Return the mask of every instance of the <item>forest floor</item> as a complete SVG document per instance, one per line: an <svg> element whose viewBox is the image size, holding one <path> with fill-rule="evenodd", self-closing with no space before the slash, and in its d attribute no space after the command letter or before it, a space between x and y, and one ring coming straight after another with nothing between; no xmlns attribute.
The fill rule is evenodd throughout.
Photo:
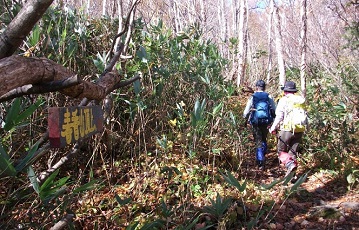
<svg viewBox="0 0 359 230"><path fill-rule="evenodd" d="M286 185L279 183L265 191L259 190L260 186L264 184L268 185L279 179L284 177L285 169L280 166L276 154L274 149L266 155L266 169L263 171L256 168L253 154L244 154L240 171L233 174L236 178L241 178L240 183L247 182L246 192L242 193L225 183L217 168L207 161L191 161L182 154L176 153L166 159L162 157L152 156L145 161L137 162L132 159L122 160L118 163L114 162L111 166L99 161L93 165L93 177L103 182L92 190L75 197L67 207L75 214L74 229L135 229L127 227L137 221L141 223L157 220L158 218L168 220L171 224L169 228L145 228L149 229L219 229L223 230L242 229L249 229L248 224L257 217L256 224L253 229L316 229L359 230L359 192L358 185L354 188L348 189L348 184L343 176L333 171L327 170L322 170L299 159L299 166L297 172L298 181L304 175L308 175L295 192L287 193L295 183L290 182ZM12 208L12 218L2 218L0 225L4 227L13 222L17 223L32 224L28 229L48 229L63 213L55 217L56 211L51 211L54 215L48 215L46 209L34 209L30 203ZM209 198L218 192L222 198L228 197L235 198L221 220L217 222L203 211L205 206L211 206ZM174 180L176 172L174 172L171 181L161 173L163 166L177 168L185 173L176 175L181 182ZM193 228L176 228L180 225L185 226L184 222L192 219L196 216L200 217ZM210 171L214 175L211 181L200 182ZM167 219L161 216L167 208L172 214ZM188 169L199 172L191 178ZM74 162L68 165L68 171L76 167ZM84 183L88 180L85 176L79 176ZM199 185L198 194L193 194L197 187L191 185ZM161 203L162 198L167 203L166 209ZM242 209L232 209L245 206L245 215ZM209 221L213 227L206 228ZM15 229L6 227L2 229Z"/></svg>
<svg viewBox="0 0 359 230"><path fill-rule="evenodd" d="M72 161L61 170L63 176L69 175L81 185L97 178L100 183L90 190L74 196L68 201L57 199L62 202L52 204L53 210L49 211L49 206L43 206L34 192L31 197L38 202L12 203L0 207L7 215L0 218L0 229L20 229L13 226L32 226L26 229L48 229L70 210L76 216L73 223L75 229L134 229L127 226L137 222L142 223L161 219L170 223L170 227L164 229L218 229L222 230L247 229L249 224L253 219L257 219L254 229L316 229L359 230L359 187L357 182L350 190L343 172L328 170L329 166L319 166L300 158L297 173L297 179L305 177L304 181L294 192L290 192L297 182L285 184L281 182L262 192L261 185L270 185L284 177L286 170L279 164L277 154L273 147L266 156L266 167L264 171L256 169L254 154L249 152L242 153L234 159L226 159L224 154L219 154L209 160L207 154L209 148L202 151L204 155L190 159L185 150L189 147L174 143L172 151L167 153L145 154L126 156L119 153L104 153L90 161L91 157L82 155L76 161ZM204 210L204 206L211 206L210 199L214 199L217 192L223 199L230 197L234 200L220 221L207 215ZM246 181L247 185L246 191L241 193L226 183L219 172L220 168L231 171L236 179L242 184ZM8 198L7 188L12 187L12 182L8 179L6 183L1 183L0 198ZM178 225L185 226L185 221L193 221L196 217L200 217L193 228L177 228ZM157 150L153 143L145 147L149 153ZM164 211L171 213L171 217L163 218ZM274 136L270 136L270 145L274 146ZM163 206L161 200L165 201L167 206ZM249 140L249 145L253 145L253 140ZM69 186L68 191L74 189ZM36 204L39 208L32 208Z"/></svg>
<svg viewBox="0 0 359 230"><path fill-rule="evenodd" d="M252 189L249 184L259 187L263 184L271 184L276 180L284 177L285 169L279 165L276 153L272 151L267 154L266 170L262 171L256 168L253 155L248 154L244 157L240 174L247 182L248 191L253 192L251 201L249 194L241 201L245 203L247 219L240 219L244 216L235 212L235 221L227 228L226 226L231 220L225 220L226 224L221 223L209 228L205 228L210 217L203 218L198 221L196 226L191 229L247 229L250 220L262 213L253 229L319 229L354 230L359 229L359 191L356 187L349 190L345 178L332 171L316 169L314 165L310 165L299 160L299 166L297 172L297 178L307 174L306 180L295 191L288 195L288 191L296 182L290 182L286 185L278 184L267 191L271 196L262 199L264 202L258 202L258 197L262 193ZM165 180L156 178L156 174L150 170L136 170L123 168L115 174L118 176L113 179L118 185L108 186L101 191L91 194L91 206L98 210L96 215L88 212L77 219L78 226L82 229L94 229L94 222L98 222L103 229L125 229L126 223L133 223L134 219L140 219L133 215L134 205L124 205L122 211L114 206L104 208L104 200L113 199L116 194L123 199L130 197L136 204L137 209L141 207L142 216L146 221L154 218L158 212L159 200L167 196L169 205L187 206L187 213L198 213L199 208L208 205L209 199L204 193L196 197L191 195L190 204L186 204L186 200L178 197L179 191ZM208 190L213 189L217 192L231 194L231 188L225 185L222 179L206 185ZM176 163L165 162L172 165L189 165L188 159L173 154L171 159L176 159ZM120 219L116 225L111 220L115 215ZM178 217L171 216L172 220L182 224ZM151 158L150 162L155 164L156 158ZM83 204L78 210L85 212ZM99 214L103 217L102 221L96 218ZM176 224L171 227L165 229L175 229ZM235 223L243 225L237 228ZM228 218L232 215L227 210ZM89 203L83 199L82 204ZM119 221L125 225L118 225ZM237 202L241 203L240 198Z"/></svg>

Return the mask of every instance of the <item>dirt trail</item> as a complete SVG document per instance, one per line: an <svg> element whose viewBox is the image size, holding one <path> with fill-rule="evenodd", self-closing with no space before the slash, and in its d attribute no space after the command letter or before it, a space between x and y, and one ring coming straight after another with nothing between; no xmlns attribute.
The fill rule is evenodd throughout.
<svg viewBox="0 0 359 230"><path fill-rule="evenodd" d="M297 172L297 178L307 173L309 174L297 193L291 195L285 202L281 201L281 205L276 212L273 225L267 226L273 229L348 229L352 230L359 229L359 189L348 190L345 178L338 177L334 172L316 169L313 165L305 164L299 160L299 166ZM258 170L255 164L254 155L248 156L245 162L245 166L248 179L252 179L256 181L260 184L271 184L273 181L284 177L286 169L279 164L276 152L271 152L266 155L266 167L264 171ZM283 186L278 185L273 189L278 190L283 189ZM277 191L272 194L280 194L281 191ZM288 186L293 186L291 182Z"/></svg>

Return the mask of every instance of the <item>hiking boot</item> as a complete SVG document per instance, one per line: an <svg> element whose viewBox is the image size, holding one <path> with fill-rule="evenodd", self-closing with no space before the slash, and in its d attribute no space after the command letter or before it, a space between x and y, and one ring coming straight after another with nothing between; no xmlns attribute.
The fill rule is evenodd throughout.
<svg viewBox="0 0 359 230"><path fill-rule="evenodd" d="M262 148L257 148L256 151L256 161L258 166L260 170L263 170L264 169L265 157L264 149Z"/></svg>
<svg viewBox="0 0 359 230"><path fill-rule="evenodd" d="M295 172L297 168L297 165L293 162L289 164L287 168L287 170L285 176L286 177L292 172L294 172L293 177L295 177Z"/></svg>
<svg viewBox="0 0 359 230"><path fill-rule="evenodd" d="M268 148L267 143L266 142L262 142L262 146L264 155L267 154Z"/></svg>
<svg viewBox="0 0 359 230"><path fill-rule="evenodd" d="M265 161L257 161L259 171L260 170L264 170L265 168Z"/></svg>

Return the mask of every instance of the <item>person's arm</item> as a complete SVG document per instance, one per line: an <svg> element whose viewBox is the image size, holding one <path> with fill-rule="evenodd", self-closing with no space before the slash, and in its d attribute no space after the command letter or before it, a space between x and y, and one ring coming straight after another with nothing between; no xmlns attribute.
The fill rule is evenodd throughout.
<svg viewBox="0 0 359 230"><path fill-rule="evenodd" d="M276 102L275 104L274 100L270 94L269 96L269 102L272 110L273 109L275 112L276 108Z"/></svg>
<svg viewBox="0 0 359 230"><path fill-rule="evenodd" d="M308 116L307 117L305 121L305 131L308 132L309 132L310 128Z"/></svg>
<svg viewBox="0 0 359 230"><path fill-rule="evenodd" d="M270 112L271 115L274 119L276 116L275 112L276 108L276 102L275 104L274 100L270 94L269 96Z"/></svg>
<svg viewBox="0 0 359 230"><path fill-rule="evenodd" d="M278 103L277 107L276 108L276 116L274 121L272 125L269 130L270 133L274 132L279 126L281 121L283 121L284 117L285 109L285 98L281 98Z"/></svg>
<svg viewBox="0 0 359 230"><path fill-rule="evenodd" d="M251 109L253 102L253 95L247 102L246 106L243 112L243 118L248 119L249 115L250 115Z"/></svg>

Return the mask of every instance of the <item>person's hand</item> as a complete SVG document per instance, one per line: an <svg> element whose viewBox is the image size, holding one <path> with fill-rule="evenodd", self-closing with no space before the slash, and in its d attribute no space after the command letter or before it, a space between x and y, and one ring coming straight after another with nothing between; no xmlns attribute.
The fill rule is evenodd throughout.
<svg viewBox="0 0 359 230"><path fill-rule="evenodd" d="M277 133L276 129L274 127L270 127L269 130L270 133L274 135Z"/></svg>
<svg viewBox="0 0 359 230"><path fill-rule="evenodd" d="M249 122L248 123L248 119L244 118L243 121L244 122L241 122L243 127L247 127Z"/></svg>

